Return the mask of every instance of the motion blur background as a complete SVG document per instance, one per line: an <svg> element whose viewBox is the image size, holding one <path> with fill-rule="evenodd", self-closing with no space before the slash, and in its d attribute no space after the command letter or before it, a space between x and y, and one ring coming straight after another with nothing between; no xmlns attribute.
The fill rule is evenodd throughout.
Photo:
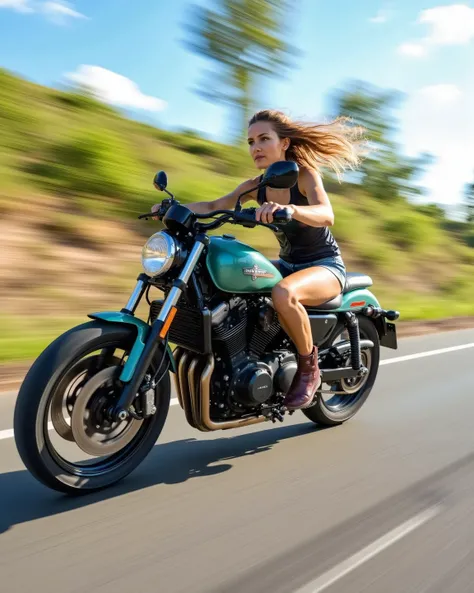
<svg viewBox="0 0 474 593"><path fill-rule="evenodd" d="M86 319L87 312L123 307L140 271L141 246L158 224L136 218L165 196L152 189L153 174L162 168L168 173L169 188L181 202L217 198L254 173L245 142L246 120L256 108L279 108L293 117L321 121L343 114L366 127L373 151L357 173L346 174L341 184L328 170L323 177L336 213L334 231L349 269L371 274L376 292L386 307L399 309L403 321L474 315L474 25L474 3L429 0L365 1L279 0L173 0L78 0L74 2L35 0L0 0L0 367L0 374L12 361L28 363L61 331ZM277 254L277 243L270 230L225 228L271 257Z"/></svg>

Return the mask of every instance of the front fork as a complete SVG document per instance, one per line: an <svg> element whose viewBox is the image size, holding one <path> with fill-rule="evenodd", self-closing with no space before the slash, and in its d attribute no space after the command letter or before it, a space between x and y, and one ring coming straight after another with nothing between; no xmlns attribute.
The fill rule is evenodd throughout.
<svg viewBox="0 0 474 593"><path fill-rule="evenodd" d="M196 241L185 264L178 277L174 282L168 296L164 302L158 316L152 325L144 348L138 360L132 378L125 386L120 397L111 411L112 419L125 420L129 415L129 408L135 399L144 377L155 355L161 340L164 339L176 311L176 305L182 293L185 288L205 246L209 244L209 237L203 234L196 237ZM126 312L134 313L146 288L146 282L140 278L126 306Z"/></svg>
<svg viewBox="0 0 474 593"><path fill-rule="evenodd" d="M141 274L138 278L137 283L126 305L122 310L123 313L128 313L133 315L147 287L148 283L148 276L145 274Z"/></svg>

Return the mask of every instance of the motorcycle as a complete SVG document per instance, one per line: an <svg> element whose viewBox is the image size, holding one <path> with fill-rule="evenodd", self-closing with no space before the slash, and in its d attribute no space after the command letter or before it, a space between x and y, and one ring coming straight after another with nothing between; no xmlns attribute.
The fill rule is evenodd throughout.
<svg viewBox="0 0 474 593"><path fill-rule="evenodd" d="M36 479L54 490L74 495L103 489L124 478L142 462L154 446L166 421L171 399L173 376L178 401L188 423L199 432L235 429L265 422L284 421L285 415L295 413L284 408L284 398L297 369L297 349L280 325L272 303L272 288L282 279L278 269L262 253L228 234L209 236L209 232L227 223L252 228L262 225L277 231L292 220L285 208L275 211L272 225L255 221L255 208L242 208L240 195L234 210L218 210L205 215L197 215L183 205L167 189L167 175L161 170L155 177L155 186L168 194L158 210L138 217L159 219L164 227L149 238L141 251L144 272L138 276L136 286L123 310L89 313L90 320L60 335L35 360L21 385L14 412L14 432L17 449L25 465ZM322 382L312 402L302 413L312 422L328 426L340 425L354 416L367 399L377 378L381 347L397 349L396 311L383 309L370 288L373 279L364 274L348 273L345 287L337 297L317 307L307 307L314 343L318 348ZM283 161L270 165L257 187L291 188L298 180L298 167L295 162ZM144 295L148 303L147 322L134 314ZM67 460L60 448L78 447L75 460ZM150 289L158 288L164 297L150 300Z"/></svg>

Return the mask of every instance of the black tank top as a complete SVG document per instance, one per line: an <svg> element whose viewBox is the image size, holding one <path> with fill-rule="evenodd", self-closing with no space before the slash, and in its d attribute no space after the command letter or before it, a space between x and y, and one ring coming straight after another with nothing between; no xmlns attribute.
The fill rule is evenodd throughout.
<svg viewBox="0 0 474 593"><path fill-rule="evenodd" d="M290 223L276 225L280 230L274 231L277 239L280 245L280 258L289 263L305 263L321 259L327 257L340 256L341 254L339 247L333 235L328 227L314 227L293 219ZM289 204L298 205L309 205L307 198L300 191L297 184L290 189L290 200ZM266 187L258 189L257 201L261 206L266 200ZM282 204L282 208L286 207Z"/></svg>

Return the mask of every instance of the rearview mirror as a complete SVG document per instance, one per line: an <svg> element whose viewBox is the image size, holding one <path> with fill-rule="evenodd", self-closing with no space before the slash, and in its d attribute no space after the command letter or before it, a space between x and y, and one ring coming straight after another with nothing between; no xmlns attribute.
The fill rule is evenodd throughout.
<svg viewBox="0 0 474 593"><path fill-rule="evenodd" d="M266 186L277 189L288 189L292 187L297 183L299 170L297 163L290 161L277 161L268 167L264 175L260 186Z"/></svg>
<svg viewBox="0 0 474 593"><path fill-rule="evenodd" d="M290 161L277 161L268 167L261 181L257 186L247 190L239 196L235 207L235 211L238 212L242 210L241 202L241 198L245 195L252 192L261 187L269 187L277 189L289 189L297 183L299 170L297 163Z"/></svg>
<svg viewBox="0 0 474 593"><path fill-rule="evenodd" d="M159 171L155 176L154 180L154 184L162 191L167 187L167 176L165 172L163 171Z"/></svg>

